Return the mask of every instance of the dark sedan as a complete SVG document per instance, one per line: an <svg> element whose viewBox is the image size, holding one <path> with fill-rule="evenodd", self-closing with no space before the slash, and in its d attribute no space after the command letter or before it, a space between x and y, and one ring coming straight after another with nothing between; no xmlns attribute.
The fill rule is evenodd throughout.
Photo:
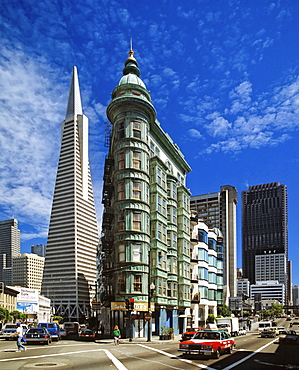
<svg viewBox="0 0 299 370"><path fill-rule="evenodd" d="M31 328L30 327L24 336L26 340L26 343L44 343L48 345L49 344L52 342L52 338L51 338L50 334L46 328L34 327Z"/></svg>
<svg viewBox="0 0 299 370"><path fill-rule="evenodd" d="M95 332L93 330L89 329L82 329L80 330L78 335L80 340L95 340Z"/></svg>

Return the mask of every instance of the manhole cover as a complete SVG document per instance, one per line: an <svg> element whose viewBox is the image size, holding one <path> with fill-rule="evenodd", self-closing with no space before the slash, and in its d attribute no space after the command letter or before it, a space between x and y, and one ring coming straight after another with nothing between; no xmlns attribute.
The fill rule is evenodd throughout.
<svg viewBox="0 0 299 370"><path fill-rule="evenodd" d="M35 366L39 367L48 366L46 367L51 366L57 366L57 364L53 363L44 363L40 364L35 364Z"/></svg>

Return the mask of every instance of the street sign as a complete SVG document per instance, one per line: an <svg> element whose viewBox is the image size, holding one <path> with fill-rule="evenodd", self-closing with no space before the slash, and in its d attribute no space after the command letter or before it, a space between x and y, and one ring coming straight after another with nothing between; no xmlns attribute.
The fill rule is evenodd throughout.
<svg viewBox="0 0 299 370"><path fill-rule="evenodd" d="M145 321L150 321L151 319L151 314L149 313L145 313L144 316Z"/></svg>
<svg viewBox="0 0 299 370"><path fill-rule="evenodd" d="M100 308L102 306L101 302L92 302L92 308L96 309L94 308Z"/></svg>

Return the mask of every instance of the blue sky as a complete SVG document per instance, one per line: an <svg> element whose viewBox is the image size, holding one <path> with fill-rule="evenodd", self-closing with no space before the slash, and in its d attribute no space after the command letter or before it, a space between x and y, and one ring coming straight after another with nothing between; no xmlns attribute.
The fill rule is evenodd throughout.
<svg viewBox="0 0 299 370"><path fill-rule="evenodd" d="M16 217L21 231L21 252L29 252L31 245L46 241L60 145L60 123L64 120L72 66L76 65L78 69L84 114L89 117L89 155L98 219L100 224L103 166L106 150L104 146L105 110L111 98L110 94L120 79L129 48L129 39L133 37L133 47L141 72L141 77L149 90L162 127L178 145L193 170L188 176L187 184L193 195L219 191L221 185L234 185L239 192L238 215L238 267L241 267L241 192L252 185L277 181L288 186L289 224L289 257L293 262L293 284L299 284L298 244L296 234L299 212L297 179L299 163L298 143L299 135L299 2L290 0L213 0L183 1L75 0L22 0L2 0L0 19L1 38L0 53L0 151L0 220Z"/></svg>

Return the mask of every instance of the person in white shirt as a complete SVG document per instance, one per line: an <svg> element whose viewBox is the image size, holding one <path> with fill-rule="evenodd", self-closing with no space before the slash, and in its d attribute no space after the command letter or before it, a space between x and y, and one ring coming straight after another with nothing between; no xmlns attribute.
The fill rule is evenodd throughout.
<svg viewBox="0 0 299 370"><path fill-rule="evenodd" d="M17 323L17 327L16 332L14 335L15 336L17 336L17 341L18 351L21 351L23 349L25 351L26 351L26 347L21 343L23 335L23 329L20 324L21 323Z"/></svg>

